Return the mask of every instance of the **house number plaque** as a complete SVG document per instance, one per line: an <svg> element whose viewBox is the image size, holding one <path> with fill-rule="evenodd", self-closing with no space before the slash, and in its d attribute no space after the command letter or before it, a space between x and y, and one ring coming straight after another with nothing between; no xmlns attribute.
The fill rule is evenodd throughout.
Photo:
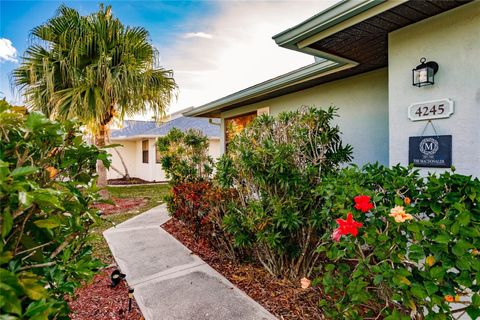
<svg viewBox="0 0 480 320"><path fill-rule="evenodd" d="M454 104L452 100L446 98L442 99L422 102L417 102L410 105L408 109L408 118L412 121L418 121L435 119L448 118L454 113Z"/></svg>

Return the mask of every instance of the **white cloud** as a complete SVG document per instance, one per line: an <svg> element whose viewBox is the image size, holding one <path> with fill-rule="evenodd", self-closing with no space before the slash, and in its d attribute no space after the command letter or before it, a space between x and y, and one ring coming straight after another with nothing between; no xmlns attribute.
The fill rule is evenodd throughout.
<svg viewBox="0 0 480 320"><path fill-rule="evenodd" d="M338 1L334 0L322 1L257 1L221 2L221 7L216 16L206 18L202 21L192 21L196 26L200 26L204 34L216 35L210 42L197 37L180 37L171 45L159 49L162 55L162 66L173 70L180 91L178 101L172 104L170 108L172 112L192 106L199 106L242 89L314 62L314 57L277 46L270 37L307 19Z"/></svg>
<svg viewBox="0 0 480 320"><path fill-rule="evenodd" d="M17 63L18 62L17 57L17 51L15 47L13 47L12 42L8 39L4 38L0 38L0 62L8 61Z"/></svg>
<svg viewBox="0 0 480 320"><path fill-rule="evenodd" d="M207 33L201 32L191 32L183 35L183 38L187 39L192 38L199 38L212 39L213 37L212 35Z"/></svg>

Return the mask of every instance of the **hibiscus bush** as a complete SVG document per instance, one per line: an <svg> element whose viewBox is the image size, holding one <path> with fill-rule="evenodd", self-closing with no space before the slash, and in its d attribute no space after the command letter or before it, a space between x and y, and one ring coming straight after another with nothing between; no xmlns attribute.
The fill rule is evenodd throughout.
<svg viewBox="0 0 480 320"><path fill-rule="evenodd" d="M332 121L337 115L335 108L321 109L304 107L298 111L282 113L277 117L265 115L259 117L229 143L229 149L217 166L217 180L224 187L235 188L238 194L235 205L230 206L223 220L225 230L232 235L236 246L251 251L261 264L273 275L296 279L311 275L321 256L315 249L324 243L323 235L327 232L330 213L322 211L323 203L321 198L311 191L322 181L324 176L337 170L341 164L350 161L352 148L342 144L338 126L333 125Z"/></svg>
<svg viewBox="0 0 480 320"><path fill-rule="evenodd" d="M99 198L95 184L97 159L102 160L108 166L107 154L93 146L85 143L76 123L69 121L61 123L51 121L40 113L29 113L23 108L13 108L4 101L0 101L0 220L1 229L0 256L0 319L68 319L68 307L63 296L73 294L75 288L92 276L101 263L92 257L90 247L86 245L89 227L96 221L97 211L90 205Z"/></svg>
<svg viewBox="0 0 480 320"><path fill-rule="evenodd" d="M332 318L357 319L383 317L391 319L453 319L466 312L473 320L480 316L480 262L478 249L480 245L480 180L448 172L437 176L420 177L417 171L399 166L391 168L370 164L361 170L355 167L347 168L325 178L319 184L313 192L325 202L321 210L331 215L331 242L318 247L318 252L324 255L316 282L324 291L326 297L319 302L326 315Z"/></svg>

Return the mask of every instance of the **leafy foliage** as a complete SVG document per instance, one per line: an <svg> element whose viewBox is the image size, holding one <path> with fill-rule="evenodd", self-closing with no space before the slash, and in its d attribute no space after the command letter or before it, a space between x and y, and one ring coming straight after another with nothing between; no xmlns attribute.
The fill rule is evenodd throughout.
<svg viewBox="0 0 480 320"><path fill-rule="evenodd" d="M40 113L28 113L26 109L12 108L4 101L0 101L0 211L1 217L0 268L1 288L0 310L3 316L9 319L29 318L34 319L67 318L68 308L63 300L64 294L72 294L82 279L86 281L101 264L91 256L91 248L85 245L87 239L89 226L96 221L97 212L90 206L98 197L95 181L95 166L97 159L108 165L107 154L84 142L76 124L70 121L62 123L50 121Z"/></svg>
<svg viewBox="0 0 480 320"><path fill-rule="evenodd" d="M321 199L311 192L326 174L335 172L341 164L351 160L351 146L342 144L339 127L330 124L336 115L336 108L331 107L325 110L313 108L303 108L298 111L283 113L276 118L266 115L259 117L243 131L235 137L229 145L229 153L219 160L217 179L222 186L235 188L239 195L238 205L232 207L223 219L225 231L233 235L236 246L250 249L269 272L274 275L282 275L292 279L297 279L312 274L320 256L315 249L322 244L322 235L326 232Z"/></svg>
<svg viewBox="0 0 480 320"><path fill-rule="evenodd" d="M349 235L318 247L318 251L324 255L317 282L325 291L325 299L321 301L321 307L328 317L351 319L382 316L386 319L409 319L413 316L417 319L455 319L460 312L453 312L451 301L464 304L464 310L475 320L480 312L479 298L480 264L478 249L480 245L480 180L447 172L438 176L432 175L422 179L416 171L398 166L391 168L375 165L368 165L361 170L355 167L344 169L324 179L313 192L323 200L322 214L331 228L336 228L335 218L345 218L350 211L357 222L362 223L357 237ZM354 198L357 194L370 197L373 208L364 212L354 209ZM325 242L334 232L323 235Z"/></svg>
<svg viewBox="0 0 480 320"><path fill-rule="evenodd" d="M220 188L212 181L213 161L208 154L209 141L207 137L195 130L190 130L183 132L178 129L174 128L165 136L157 139L157 146L161 156L161 164L170 179L171 193L166 196L167 206L170 214L183 222L193 229L196 237L200 237L208 241L218 249L224 251L232 258L236 258L238 251L234 248L232 239L225 231L223 227L223 218L229 206L236 201L235 190L228 188Z"/></svg>
<svg viewBox="0 0 480 320"><path fill-rule="evenodd" d="M213 171L213 160L208 154L209 141L207 137L197 130L191 129L184 132L174 127L168 134L157 139L157 149L160 153L160 160L163 169L166 173L172 185L200 181L207 181Z"/></svg>

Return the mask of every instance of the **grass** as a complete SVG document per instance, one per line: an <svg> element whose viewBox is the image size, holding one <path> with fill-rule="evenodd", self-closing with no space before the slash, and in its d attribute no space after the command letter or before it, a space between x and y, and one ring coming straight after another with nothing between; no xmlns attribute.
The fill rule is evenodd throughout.
<svg viewBox="0 0 480 320"><path fill-rule="evenodd" d="M166 184L156 184L154 185L139 185L124 187L108 187L111 197L118 198L143 198L147 199L146 204L140 208L131 209L127 211L102 217L99 223L92 228L89 244L93 247L93 255L98 258L107 265L114 261L109 248L102 234L107 229L115 225L125 221L162 203L163 199L170 187Z"/></svg>

